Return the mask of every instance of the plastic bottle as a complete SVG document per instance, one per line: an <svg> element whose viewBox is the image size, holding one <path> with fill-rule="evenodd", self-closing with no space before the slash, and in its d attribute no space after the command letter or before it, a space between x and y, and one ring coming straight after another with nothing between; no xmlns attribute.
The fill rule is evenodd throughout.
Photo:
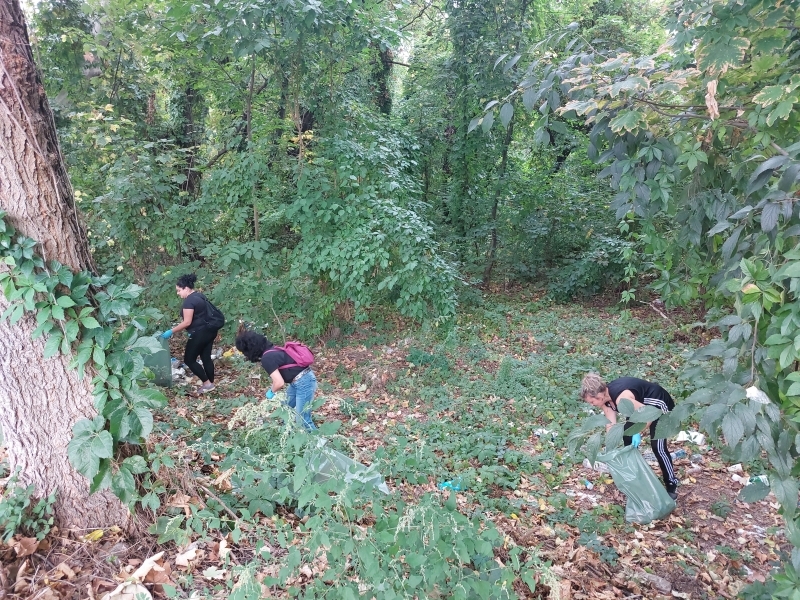
<svg viewBox="0 0 800 600"><path fill-rule="evenodd" d="M684 449L680 449L676 451L671 453L671 457L675 460L682 458L684 458L688 455Z"/></svg>
<svg viewBox="0 0 800 600"><path fill-rule="evenodd" d="M587 489L592 490L594 487L593 483L588 480L584 480L584 484Z"/></svg>

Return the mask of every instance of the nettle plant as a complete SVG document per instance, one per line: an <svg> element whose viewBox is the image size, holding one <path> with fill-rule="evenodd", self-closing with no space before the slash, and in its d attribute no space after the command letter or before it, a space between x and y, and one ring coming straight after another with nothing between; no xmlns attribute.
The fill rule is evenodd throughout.
<svg viewBox="0 0 800 600"><path fill-rule="evenodd" d="M0 318L16 323L27 313L34 313L38 325L33 334L34 339L45 336L44 359L60 353L73 357L70 364L83 378L88 370L93 375L95 418L78 420L73 427L73 437L68 446L69 459L74 468L91 480L91 492L109 488L126 504L133 505L137 500L154 509L159 505L158 497L152 491L140 498L135 477L151 471L147 461L140 455L129 456L123 460L116 460L121 444L142 445L153 428L152 410L166 405L166 397L157 390L140 387L139 382L147 379L143 356L161 350L154 337L139 337L148 320L159 316L157 311L148 310L136 315L132 314L133 306L142 289L137 285L118 286L107 276L99 277L87 272L74 273L67 267L54 261L47 263L35 253L36 241L19 234L8 222L4 211L0 211L0 255L10 270L0 274L0 286L10 305Z"/></svg>

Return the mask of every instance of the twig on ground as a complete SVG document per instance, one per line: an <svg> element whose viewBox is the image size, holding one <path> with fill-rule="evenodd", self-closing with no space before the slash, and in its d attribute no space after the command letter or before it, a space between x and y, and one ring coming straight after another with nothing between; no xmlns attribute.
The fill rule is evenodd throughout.
<svg viewBox="0 0 800 600"><path fill-rule="evenodd" d="M679 326L662 311L654 305L653 301L648 303L642 301L638 301L643 304L647 304L652 309L675 327L678 328Z"/></svg>

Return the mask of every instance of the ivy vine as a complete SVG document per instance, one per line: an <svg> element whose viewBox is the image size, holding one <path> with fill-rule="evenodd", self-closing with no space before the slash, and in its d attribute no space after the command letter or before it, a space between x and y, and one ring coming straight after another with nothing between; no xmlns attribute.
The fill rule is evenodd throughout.
<svg viewBox="0 0 800 600"><path fill-rule="evenodd" d="M108 276L97 276L87 271L75 272L56 261L46 261L36 253L37 242L19 233L8 221L6 211L0 211L0 258L9 270L0 274L0 287L9 305L0 318L14 325L27 313L35 313L37 326L32 335L33 339L46 337L43 360L60 353L71 357L70 366L78 371L79 377L85 377L87 364L95 374L92 380L96 417L79 419L72 427L73 437L68 446L68 457L73 467L91 481L90 493L110 488L119 499L131 508L137 501L154 510L159 507L158 488L151 479L154 465L138 454L118 460L122 444L143 445L153 428L153 410L165 406L167 399L159 390L139 386L153 376L145 368L143 356L159 351L161 347L155 338L142 335L149 320L159 318L160 314L152 308L134 315L133 306L143 288L133 284L121 285Z"/></svg>

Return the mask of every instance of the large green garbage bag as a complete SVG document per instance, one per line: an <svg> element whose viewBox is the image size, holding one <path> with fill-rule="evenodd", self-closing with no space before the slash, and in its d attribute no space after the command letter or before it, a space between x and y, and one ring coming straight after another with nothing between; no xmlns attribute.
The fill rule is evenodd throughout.
<svg viewBox="0 0 800 600"><path fill-rule="evenodd" d="M627 496L626 515L626 521L644 524L663 518L672 512L676 506L675 501L670 498L664 487L644 460L638 449L630 446L613 450L603 455L598 455L597 460L607 464L615 484Z"/></svg>
<svg viewBox="0 0 800 600"><path fill-rule="evenodd" d="M331 478L337 478L347 482L356 480L367 484L371 484L385 494L391 494L383 478L374 465L368 467L355 461L337 450L328 447L326 439L320 438L315 448L308 452L307 457L309 471L313 476L313 481L319 483L326 481Z"/></svg>
<svg viewBox="0 0 800 600"><path fill-rule="evenodd" d="M161 346L161 350L144 356L144 363L154 374L155 378L154 380L155 384L164 387L171 387L172 383L172 378L171 357L167 340L163 339L159 337L158 340Z"/></svg>

